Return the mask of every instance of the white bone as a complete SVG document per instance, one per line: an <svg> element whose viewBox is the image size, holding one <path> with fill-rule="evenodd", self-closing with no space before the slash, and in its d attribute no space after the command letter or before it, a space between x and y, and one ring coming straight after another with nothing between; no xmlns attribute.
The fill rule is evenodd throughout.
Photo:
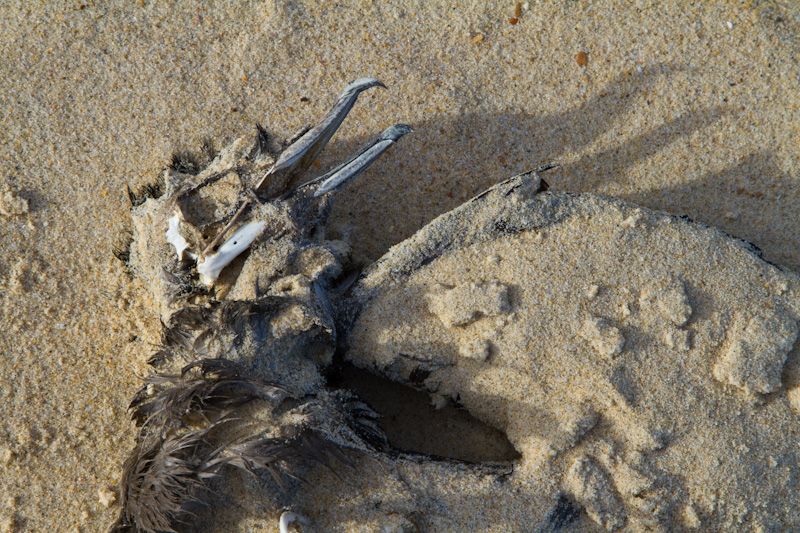
<svg viewBox="0 0 800 533"><path fill-rule="evenodd" d="M197 265L197 269L200 274L202 283L209 287L213 285L218 277L221 271L252 244L259 235L266 225L265 221L248 222L241 227L220 246L217 252L199 260Z"/></svg>
<svg viewBox="0 0 800 533"><path fill-rule="evenodd" d="M280 533L289 533L289 525L293 522L297 521L302 524L306 522L305 518L293 512L289 511L286 511L281 514L279 522L279 529Z"/></svg>
<svg viewBox="0 0 800 533"><path fill-rule="evenodd" d="M175 211L174 215L168 220L168 229L166 232L167 241L175 248L179 261L183 261L184 252L190 245L180 233L181 216L179 212Z"/></svg>

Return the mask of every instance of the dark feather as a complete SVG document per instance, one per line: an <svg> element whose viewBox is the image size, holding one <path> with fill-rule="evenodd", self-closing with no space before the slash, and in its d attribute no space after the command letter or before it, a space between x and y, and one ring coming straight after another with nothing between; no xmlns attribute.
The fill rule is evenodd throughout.
<svg viewBox="0 0 800 533"><path fill-rule="evenodd" d="M194 359L194 343L193 334L178 327L168 327L163 324L161 344L161 349L173 357L177 355L181 356L184 360L189 360Z"/></svg>
<svg viewBox="0 0 800 533"><path fill-rule="evenodd" d="M218 151L214 145L213 138L207 137L203 139L200 150L204 165L207 166L217 157Z"/></svg>
<svg viewBox="0 0 800 533"><path fill-rule="evenodd" d="M251 316L269 314L273 313L282 306L295 300L291 298L278 296L265 296L255 301L235 301L213 302L206 306L189 306L176 311L170 318L168 324L163 324L161 344L158 351L147 361L152 365L156 366L179 357L186 361L208 358L217 353L226 353L232 348L231 344L244 332Z"/></svg>
<svg viewBox="0 0 800 533"><path fill-rule="evenodd" d="M181 285L183 282L179 276L163 267L162 268L162 274L164 278L169 284L177 286Z"/></svg>
<svg viewBox="0 0 800 533"><path fill-rule="evenodd" d="M130 260L131 246L133 241L133 237L132 233L128 231L122 236L120 238L117 244L112 247L112 252L115 257L125 265L126 269L130 266Z"/></svg>
<svg viewBox="0 0 800 533"><path fill-rule="evenodd" d="M334 393L341 403L346 416L346 424L362 439L371 447L376 450L385 451L389 449L388 439L379 421L381 416L376 412L365 402L352 392L344 390L339 390Z"/></svg>
<svg viewBox="0 0 800 533"><path fill-rule="evenodd" d="M193 307L185 307L177 311L171 316L169 321L171 326L184 326L191 329L196 329L207 326L212 319L213 315L210 309L203 307L191 306Z"/></svg>
<svg viewBox="0 0 800 533"><path fill-rule="evenodd" d="M228 447L228 464L256 474L262 471L268 472L279 486L284 490L283 475L302 480L302 471L314 463L322 464L333 470L332 459L345 464L349 464L347 458L340 448L308 426L283 426L282 436L277 438L256 438Z"/></svg>
<svg viewBox="0 0 800 533"><path fill-rule="evenodd" d="M183 150L176 150L172 155L169 165L169 168L179 173L194 175L198 174L202 169L200 160L196 155L189 151Z"/></svg>
<svg viewBox="0 0 800 533"><path fill-rule="evenodd" d="M170 169L185 174L196 175L203 171L213 160L218 155L211 139L205 139L200 149L200 153L196 154L186 150L177 150L173 152L169 166Z"/></svg>
<svg viewBox="0 0 800 533"><path fill-rule="evenodd" d="M256 122L256 128L257 132L255 145L249 156L251 160L257 160L273 154L270 153L270 144L269 135L265 128L260 123Z"/></svg>
<svg viewBox="0 0 800 533"><path fill-rule="evenodd" d="M278 385L248 376L240 365L226 359L202 359L184 366L179 374L155 374L144 379L148 383L135 394L130 406L134 418L141 426L137 445L125 464L121 487L122 512L112 532L173 532L175 526L190 513L191 506L204 505L208 484L225 464L241 461L237 455L221 455L226 448L225 442L213 445L211 435L224 424L235 420L234 416L239 408L255 400L276 401L289 395ZM191 418L206 425L201 429L187 430Z"/></svg>
<svg viewBox="0 0 800 533"><path fill-rule="evenodd" d="M158 367L167 361L174 359L175 354L170 350L163 347L150 356L147 360L147 364L154 367Z"/></svg>
<svg viewBox="0 0 800 533"><path fill-rule="evenodd" d="M198 295L208 295L210 292L208 288L200 284L196 283L196 274L189 270L180 271L186 266L186 263L171 265L172 271L162 267L163 278L171 287L171 302L175 302L186 297Z"/></svg>
<svg viewBox="0 0 800 533"><path fill-rule="evenodd" d="M277 384L246 376L240 365L226 359L202 359L184 366L180 374L155 374L144 379L146 383L135 395L129 407L133 412L132 416L139 424L147 427L147 431L163 435L170 429L176 429L184 426L186 417L197 415L212 424L222 420L242 406L258 399L271 401L280 400L288 395L287 391ZM150 389L158 390L151 394Z"/></svg>
<svg viewBox="0 0 800 533"><path fill-rule="evenodd" d="M295 301L295 299L286 297L276 296L263 296L258 299L253 301L226 301L221 304L219 312L219 322L231 333L238 335L242 333L245 326L253 315L266 316L270 316L283 306Z"/></svg>
<svg viewBox="0 0 800 533"><path fill-rule="evenodd" d="M158 198L164 193L165 185L165 181L163 176L159 176L154 182L145 185L134 192L131 190L130 186L127 186L127 191L132 207L137 207L145 202L148 198Z"/></svg>
<svg viewBox="0 0 800 533"><path fill-rule="evenodd" d="M220 319L220 323L224 325L229 331L237 335L241 333L245 325L249 320L252 313L254 302L246 301L226 301L221 304L219 312Z"/></svg>
<svg viewBox="0 0 800 533"><path fill-rule="evenodd" d="M179 524L192 507L206 505L205 496L209 481L215 477L226 461L219 456L221 450L210 448L206 438L209 432L216 428L212 427L187 433L180 436L171 435L162 440L145 441L137 445L124 465L121 486L121 499L122 509L118 519L110 531L119 533L126 531L151 533L158 532L175 533L175 525Z"/></svg>
<svg viewBox="0 0 800 533"><path fill-rule="evenodd" d="M210 327L203 330L194 340L192 349L194 353L203 358L209 358L210 354L207 343L214 335L214 330Z"/></svg>

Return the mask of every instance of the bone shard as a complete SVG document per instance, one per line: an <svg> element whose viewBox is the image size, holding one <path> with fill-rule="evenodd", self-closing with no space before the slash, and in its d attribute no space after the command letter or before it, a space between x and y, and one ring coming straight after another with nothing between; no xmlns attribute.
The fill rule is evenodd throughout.
<svg viewBox="0 0 800 533"><path fill-rule="evenodd" d="M172 217L168 221L168 229L166 232L167 241L174 247L179 261L183 261L184 252L191 246L180 233L181 218L179 212L176 211Z"/></svg>
<svg viewBox="0 0 800 533"><path fill-rule="evenodd" d="M259 235L266 225L265 221L257 221L247 223L241 227L219 247L217 252L198 261L197 270L201 277L201 282L207 286L212 286L215 282L222 270L251 245Z"/></svg>

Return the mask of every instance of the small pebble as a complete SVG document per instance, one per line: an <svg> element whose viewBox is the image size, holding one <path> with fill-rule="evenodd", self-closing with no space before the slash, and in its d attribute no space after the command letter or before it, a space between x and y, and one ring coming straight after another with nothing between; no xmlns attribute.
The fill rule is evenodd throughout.
<svg viewBox="0 0 800 533"><path fill-rule="evenodd" d="M107 508L111 507L117 500L115 493L107 488L103 488L98 490L98 500L100 504Z"/></svg>
<svg viewBox="0 0 800 533"><path fill-rule="evenodd" d="M591 300L596 297L599 292L599 286L595 284L591 284L586 290L585 293L586 298L590 300Z"/></svg>
<svg viewBox="0 0 800 533"><path fill-rule="evenodd" d="M9 190L0 195L0 216L9 217L27 214L29 211L29 205L28 201L13 194Z"/></svg>

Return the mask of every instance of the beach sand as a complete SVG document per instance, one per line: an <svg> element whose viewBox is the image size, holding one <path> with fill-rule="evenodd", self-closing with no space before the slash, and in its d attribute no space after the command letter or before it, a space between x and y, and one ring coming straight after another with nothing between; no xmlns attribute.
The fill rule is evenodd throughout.
<svg viewBox="0 0 800 533"><path fill-rule="evenodd" d="M515 3L382 2L375 0L329 3L274 1L210 7L198 1L169 6L147 2L3 4L0 14L0 220L0 531L102 531L117 515L121 467L136 434L127 414L128 402L148 368L145 361L159 338L159 323L111 251L130 224L126 184L135 189L154 180L177 149L197 150L207 138L218 148L262 125L282 140L323 113L343 85L360 76L376 76L389 88L365 93L318 162L320 174L392 123L403 122L415 129L338 197L331 224L349 226L355 259L367 264L435 218L510 176L554 162L560 165L545 175L553 192L599 192L696 220L756 244L769 261L800 271L800 10L786 2L635 3L565 1L522 3L517 17ZM464 531L488 529L465 509Z"/></svg>

